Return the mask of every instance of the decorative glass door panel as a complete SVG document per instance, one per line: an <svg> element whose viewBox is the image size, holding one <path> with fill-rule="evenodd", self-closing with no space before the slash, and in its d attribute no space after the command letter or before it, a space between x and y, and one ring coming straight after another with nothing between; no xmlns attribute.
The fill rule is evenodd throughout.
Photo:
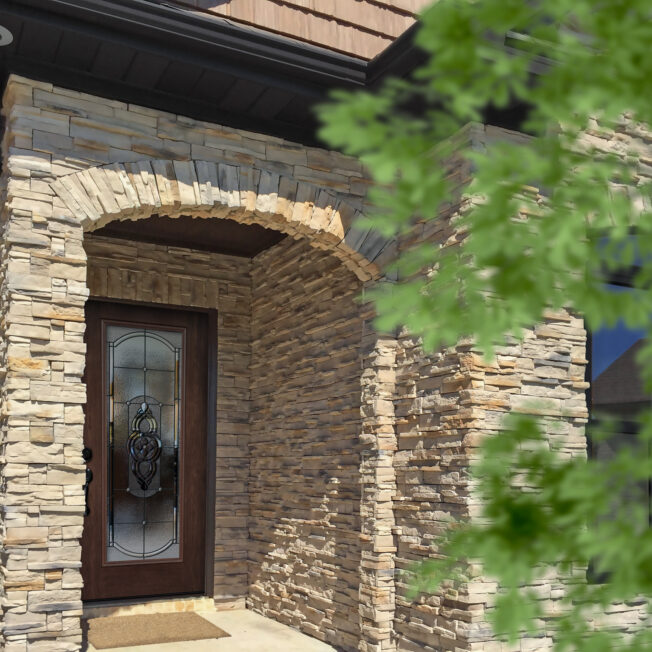
<svg viewBox="0 0 652 652"><path fill-rule="evenodd" d="M206 313L93 301L87 303L87 398L84 443L87 463L86 512L82 541L83 600L91 600L204 592L207 580L205 574L206 532L206 488L209 338L215 336Z"/></svg>
<svg viewBox="0 0 652 652"><path fill-rule="evenodd" d="M136 559L179 558L179 488L178 467L182 410L183 332L108 325L106 329L107 451L108 504L107 543L106 558L108 562L125 561Z"/></svg>

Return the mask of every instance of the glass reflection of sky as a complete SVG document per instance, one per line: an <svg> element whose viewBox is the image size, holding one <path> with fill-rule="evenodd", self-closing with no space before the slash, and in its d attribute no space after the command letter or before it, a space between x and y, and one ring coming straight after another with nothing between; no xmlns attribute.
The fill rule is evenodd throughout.
<svg viewBox="0 0 652 652"><path fill-rule="evenodd" d="M644 337L645 333L644 329L630 329L620 320L613 328L604 328L592 333L591 372L591 380L595 380L598 376L633 345ZM631 288L609 285L607 287L610 291L617 292L627 291Z"/></svg>

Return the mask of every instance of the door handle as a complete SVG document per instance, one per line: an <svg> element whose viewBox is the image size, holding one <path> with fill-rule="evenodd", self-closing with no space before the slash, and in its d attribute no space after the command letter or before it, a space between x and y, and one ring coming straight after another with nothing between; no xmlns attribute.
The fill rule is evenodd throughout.
<svg viewBox="0 0 652 652"><path fill-rule="evenodd" d="M85 496L85 516L88 516L90 513L90 508L88 500L89 492L89 485L93 478L93 473L91 469L87 468L86 471L86 481L83 487Z"/></svg>
<svg viewBox="0 0 652 652"><path fill-rule="evenodd" d="M86 468L85 481L83 487L85 498L85 509L84 513L87 517L90 513L90 508L88 499L89 495L89 485L93 478L93 473L90 468ZM85 447L82 452L83 459L87 462L92 458L92 451L89 447Z"/></svg>

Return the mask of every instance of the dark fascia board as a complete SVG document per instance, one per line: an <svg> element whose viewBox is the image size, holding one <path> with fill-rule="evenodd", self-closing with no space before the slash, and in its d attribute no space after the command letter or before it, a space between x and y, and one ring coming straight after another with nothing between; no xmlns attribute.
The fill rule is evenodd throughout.
<svg viewBox="0 0 652 652"><path fill-rule="evenodd" d="M426 60L427 54L414 44L414 38L419 28L419 24L415 23L396 39L384 50L368 63L366 79L366 85L371 88L376 86L389 76L402 77L406 76Z"/></svg>
<svg viewBox="0 0 652 652"><path fill-rule="evenodd" d="M139 37L164 47L167 56L173 48L176 56L178 50L224 58L267 74L274 72L289 79L298 79L320 86L364 86L368 62L250 27L239 25L226 19L151 0L5 0L1 9L27 17L25 10L34 18L39 14L47 14L50 19L62 18L79 23L85 23L87 28L99 30L105 35L109 31L116 35L129 35Z"/></svg>

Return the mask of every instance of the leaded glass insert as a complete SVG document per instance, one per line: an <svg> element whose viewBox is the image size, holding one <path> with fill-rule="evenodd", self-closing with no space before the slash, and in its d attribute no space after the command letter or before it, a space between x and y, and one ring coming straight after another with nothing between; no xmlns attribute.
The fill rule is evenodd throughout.
<svg viewBox="0 0 652 652"><path fill-rule="evenodd" d="M183 331L179 330L158 330L149 328L108 325L106 329L106 385L108 468L107 512L108 516L106 558L109 563L137 559L173 559L179 557L179 488L178 465L181 432Z"/></svg>

